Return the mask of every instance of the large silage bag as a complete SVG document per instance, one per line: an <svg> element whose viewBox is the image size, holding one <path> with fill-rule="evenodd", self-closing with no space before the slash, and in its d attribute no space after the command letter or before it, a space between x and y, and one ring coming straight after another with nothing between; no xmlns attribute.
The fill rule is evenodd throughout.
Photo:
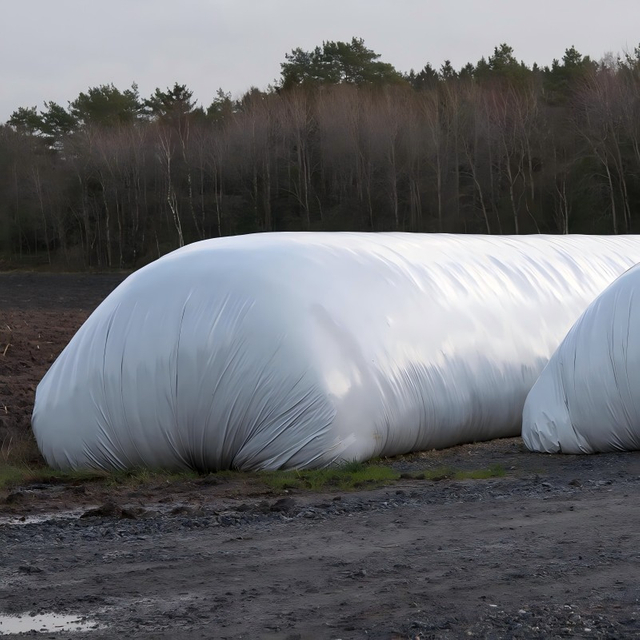
<svg viewBox="0 0 640 640"><path fill-rule="evenodd" d="M93 313L48 372L37 389L32 428L47 462L57 468L191 467L199 470L319 467L337 460L359 460L519 434L524 399L546 362L578 316L605 287L640 258L640 237L525 236L521 237L345 233L272 233L203 241L175 251L131 275Z"/></svg>
<svg viewBox="0 0 640 640"><path fill-rule="evenodd" d="M527 397L523 414L523 439L530 450L541 452L574 454L634 450L640 449L640 266L636 266L621 276L594 301L577 321L552 357Z"/></svg>

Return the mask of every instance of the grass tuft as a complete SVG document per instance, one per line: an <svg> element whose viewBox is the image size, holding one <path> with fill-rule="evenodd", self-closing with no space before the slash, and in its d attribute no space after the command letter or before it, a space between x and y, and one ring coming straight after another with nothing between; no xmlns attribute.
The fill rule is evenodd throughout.
<svg viewBox="0 0 640 640"><path fill-rule="evenodd" d="M347 491L366 486L376 486L396 480L400 477L399 473L389 467L373 465L357 462L349 462L337 466L314 470L268 471L256 472L256 479L262 482L275 491L281 491L294 489L315 491L328 490L336 490Z"/></svg>
<svg viewBox="0 0 640 640"><path fill-rule="evenodd" d="M0 430L0 465L5 466L5 465L17 467L32 466L41 466L45 464L38 450L35 438L31 430L12 428L4 428Z"/></svg>
<svg viewBox="0 0 640 640"><path fill-rule="evenodd" d="M142 468L136 468L127 470L107 472L96 471L96 475L101 473L107 484L114 486L139 486L158 483L172 484L177 482L194 480L202 476L197 472L192 470L170 471L158 469Z"/></svg>
<svg viewBox="0 0 640 640"><path fill-rule="evenodd" d="M5 464L0 464L0 489L13 486L24 482L24 479L29 470L23 467Z"/></svg>
<svg viewBox="0 0 640 640"><path fill-rule="evenodd" d="M341 470L348 473L355 473L362 472L368 465L363 462L355 460L350 461L345 461L339 464L338 467ZM367 464L371 465L372 461Z"/></svg>

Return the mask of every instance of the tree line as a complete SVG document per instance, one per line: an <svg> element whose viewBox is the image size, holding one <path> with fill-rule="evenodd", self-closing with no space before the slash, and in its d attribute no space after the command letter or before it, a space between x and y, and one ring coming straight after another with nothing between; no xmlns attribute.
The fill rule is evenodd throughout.
<svg viewBox="0 0 640 640"><path fill-rule="evenodd" d="M237 101L220 89L208 108L197 106L191 91L180 83L142 99L136 85L123 91L110 84L91 88L64 107L47 101L43 108L19 107L0 129L0 256L12 261L42 261L75 267L133 268L191 241L232 234L280 230L357 230L509 234L532 233L631 233L640 229L640 46L631 54L594 61L571 47L548 67L528 66L517 60L508 44L497 46L492 55L455 70L450 63L401 74L358 38L348 42L327 42L311 51L295 49L284 57L280 82L264 90L253 88Z"/></svg>

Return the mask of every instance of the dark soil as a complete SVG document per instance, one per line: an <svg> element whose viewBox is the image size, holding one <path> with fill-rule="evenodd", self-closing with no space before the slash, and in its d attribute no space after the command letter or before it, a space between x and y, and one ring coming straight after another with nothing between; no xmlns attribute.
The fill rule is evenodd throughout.
<svg viewBox="0 0 640 640"><path fill-rule="evenodd" d="M0 613L55 612L85 615L103 626L83 637L148 639L233 638L297 639L338 638L640 638L640 603L638 533L640 526L640 453L587 456L547 456L527 452L517 438L410 455L380 462L392 465L406 477L389 486L366 491L314 494L296 490L278 495L253 482L249 473L230 478L220 474L169 482L160 479L142 484L52 480L0 492ZM0 398L5 434L28 427L35 385L53 359L97 303L122 279L116 276L0 275ZM483 480L454 480L450 471L484 469L499 464L507 475ZM412 479L418 472L437 469L436 480ZM72 633L43 633L42 638L74 637Z"/></svg>
<svg viewBox="0 0 640 640"><path fill-rule="evenodd" d="M29 429L36 387L41 378L77 330L99 303L124 279L124 275L109 275L9 273L0 275L0 444L6 448L24 446L21 436ZM32 451L26 451L27 458L38 454Z"/></svg>

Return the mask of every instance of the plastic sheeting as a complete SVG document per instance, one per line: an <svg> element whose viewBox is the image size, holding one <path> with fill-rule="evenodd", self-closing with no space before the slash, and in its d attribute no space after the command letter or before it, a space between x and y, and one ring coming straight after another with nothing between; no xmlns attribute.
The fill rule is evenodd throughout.
<svg viewBox="0 0 640 640"><path fill-rule="evenodd" d="M529 450L553 453L559 452L573 454L632 450L640 449L640 297L640 265L623 274L593 302L575 324L552 357L528 396L523 413L523 438Z"/></svg>
<svg viewBox="0 0 640 640"><path fill-rule="evenodd" d="M525 397L552 353L583 310L610 282L640 259L639 237L524 236L520 237L344 233L271 233L204 241L179 249L131 275L96 309L48 372L37 389L32 428L48 464L61 468L189 467L201 470L318 467L340 459L359 460L519 434Z"/></svg>

